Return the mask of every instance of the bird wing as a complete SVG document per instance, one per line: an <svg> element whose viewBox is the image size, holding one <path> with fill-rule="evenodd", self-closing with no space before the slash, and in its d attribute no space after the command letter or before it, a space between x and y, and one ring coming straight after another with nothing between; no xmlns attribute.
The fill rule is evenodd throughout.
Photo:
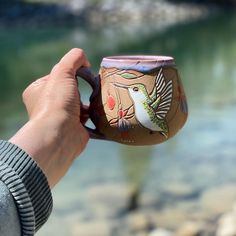
<svg viewBox="0 0 236 236"><path fill-rule="evenodd" d="M170 80L166 83L163 72L162 68L161 68L156 78L155 86L152 92L151 96L152 96L155 98L152 103L151 106L155 111L156 115L158 119L164 119L168 111L169 111L172 99L173 86L172 81L173 80Z"/></svg>

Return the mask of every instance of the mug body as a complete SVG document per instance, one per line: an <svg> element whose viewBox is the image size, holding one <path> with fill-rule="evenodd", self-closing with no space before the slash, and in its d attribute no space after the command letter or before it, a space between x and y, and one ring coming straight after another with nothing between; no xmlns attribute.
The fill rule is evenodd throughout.
<svg viewBox="0 0 236 236"><path fill-rule="evenodd" d="M181 81L173 58L164 56L142 56L121 56L105 57L102 61L99 73L101 89L100 93L91 102L91 112L90 116L97 129L104 138L108 140L112 140L120 143L132 145L148 145L157 144L165 141L177 133L186 121L188 112L186 99Z"/></svg>

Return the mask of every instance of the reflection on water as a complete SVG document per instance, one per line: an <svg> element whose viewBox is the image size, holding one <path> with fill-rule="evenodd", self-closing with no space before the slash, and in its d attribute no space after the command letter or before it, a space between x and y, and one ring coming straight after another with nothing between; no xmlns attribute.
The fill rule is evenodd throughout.
<svg viewBox="0 0 236 236"><path fill-rule="evenodd" d="M128 186L130 189L130 193L128 201L127 210L128 211L138 210L139 206L140 195L143 189L143 185L145 184L145 178L148 172L152 154L152 146L142 147L131 147L123 145L120 149L120 155L122 162L122 167L124 170L124 172Z"/></svg>
<svg viewBox="0 0 236 236"><path fill-rule="evenodd" d="M106 55L123 54L161 54L174 56L179 69L188 99L190 111L189 119L183 130L175 137L166 143L158 146L133 148L113 143L91 140L87 149L75 163L66 177L54 190L54 211L49 223L38 235L44 236L53 233L59 235L86 235L80 230L88 231L88 222L98 223L104 227L108 227L110 232L115 229L116 234L110 235L121 235L123 228L117 229L117 225L122 224L118 212L129 204L136 190L138 209L148 211L144 214L155 215L153 222L156 226L174 228L188 218L195 219L209 219L217 213L213 210L207 211L209 205L205 196L212 187L223 185L236 184L236 173L234 169L236 162L236 142L235 138L236 128L235 120L236 112L236 69L235 65L236 51L236 19L235 14L228 14L188 25L174 27L162 32L150 30L149 34L136 31L123 33L121 29L88 30L78 29L47 29L39 30L11 29L0 32L0 47L1 51L0 68L1 75L0 84L0 101L1 111L0 136L6 138L25 122L26 114L20 100L21 92L31 80L45 74L70 47L84 47L93 66L93 71L97 71L102 57ZM88 88L82 84L81 88L84 98L88 97ZM180 210L181 218L175 217Z"/></svg>

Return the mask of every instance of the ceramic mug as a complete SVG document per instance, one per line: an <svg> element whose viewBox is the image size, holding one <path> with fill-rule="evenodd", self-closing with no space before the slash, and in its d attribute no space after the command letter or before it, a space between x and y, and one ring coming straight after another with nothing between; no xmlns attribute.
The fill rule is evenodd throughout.
<svg viewBox="0 0 236 236"><path fill-rule="evenodd" d="M173 58L165 56L147 56L142 55L138 56L113 56L103 58L98 76L95 77L87 68L81 68L76 75L87 81L91 86L93 90L88 111L90 119L94 124L96 128L92 129L87 127L91 138L115 141L123 144L134 145L151 145L160 143L165 141L176 134L183 126L186 121L188 112L186 99L183 87Z"/></svg>

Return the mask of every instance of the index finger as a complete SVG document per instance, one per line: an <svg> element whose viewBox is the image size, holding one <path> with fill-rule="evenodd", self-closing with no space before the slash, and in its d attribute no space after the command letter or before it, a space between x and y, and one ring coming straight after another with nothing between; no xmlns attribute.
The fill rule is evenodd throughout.
<svg viewBox="0 0 236 236"><path fill-rule="evenodd" d="M86 57L86 56L83 50L78 48L74 48L64 55L57 65L55 66L54 67L51 73L60 75L64 75L66 73L74 77L76 73L77 70L81 67L90 67L90 64Z"/></svg>

